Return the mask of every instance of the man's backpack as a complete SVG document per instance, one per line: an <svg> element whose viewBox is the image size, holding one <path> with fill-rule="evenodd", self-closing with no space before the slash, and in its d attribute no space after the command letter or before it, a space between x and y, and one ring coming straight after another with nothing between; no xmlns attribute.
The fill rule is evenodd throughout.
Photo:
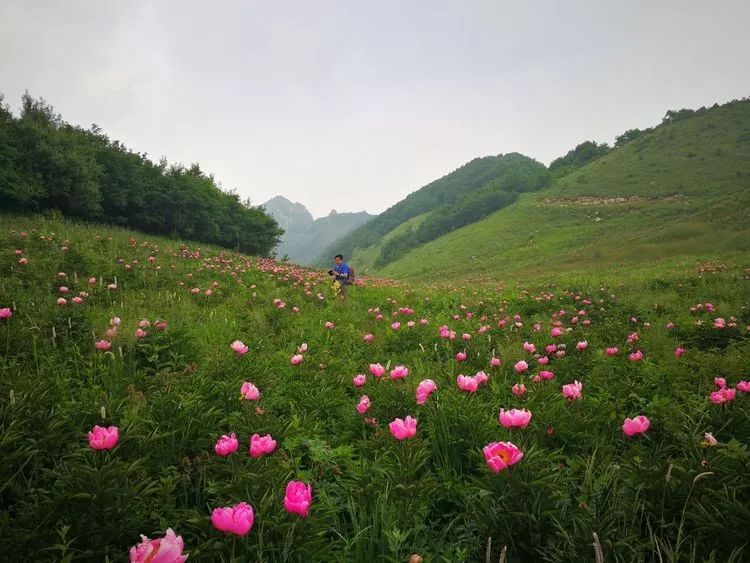
<svg viewBox="0 0 750 563"><path fill-rule="evenodd" d="M356 275L354 270L353 267L349 266L348 271L346 282L348 284L353 284L355 280Z"/></svg>

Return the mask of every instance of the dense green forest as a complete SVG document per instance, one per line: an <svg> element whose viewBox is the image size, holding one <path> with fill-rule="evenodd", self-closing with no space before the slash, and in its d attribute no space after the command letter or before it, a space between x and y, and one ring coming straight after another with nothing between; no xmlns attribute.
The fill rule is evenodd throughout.
<svg viewBox="0 0 750 563"><path fill-rule="evenodd" d="M384 236L406 221L424 213L429 213L428 217L415 229L402 233L390 240L383 248L377 260L380 265L385 264L407 250L436 238L452 230L481 219L489 213L512 203L519 193L539 189L548 183L549 173L544 165L526 156L516 153L476 158L445 176L421 188L347 236L335 242L322 256L322 261L339 251L350 256L356 248L363 248L379 243Z"/></svg>
<svg viewBox="0 0 750 563"><path fill-rule="evenodd" d="M282 233L276 222L260 208L240 199L237 194L221 190L213 176L205 174L196 163L189 167L148 160L146 155L132 151L119 141L109 139L95 124L88 130L66 123L43 98L34 99L27 93L23 96L20 115L16 118L0 95L0 211L19 213L34 213L47 210L56 210L64 215L95 222L114 224L153 234L161 234L214 244L252 254L267 255L272 251Z"/></svg>

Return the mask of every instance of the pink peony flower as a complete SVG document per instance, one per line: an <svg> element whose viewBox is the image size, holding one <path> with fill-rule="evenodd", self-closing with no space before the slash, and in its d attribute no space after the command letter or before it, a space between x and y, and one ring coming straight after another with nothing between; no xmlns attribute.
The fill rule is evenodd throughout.
<svg viewBox="0 0 750 563"><path fill-rule="evenodd" d="M458 352L455 357L455 358L458 362L462 362L466 360L467 356L468 355L464 352Z"/></svg>
<svg viewBox="0 0 750 563"><path fill-rule="evenodd" d="M517 463L522 459L524 454L520 449L510 442L494 442L484 446L483 451L487 464L493 472L498 473Z"/></svg>
<svg viewBox="0 0 750 563"><path fill-rule="evenodd" d="M576 400L582 398L582 385L579 381L575 380L573 384L567 384L562 386L562 393L565 398L571 400Z"/></svg>
<svg viewBox="0 0 750 563"><path fill-rule="evenodd" d="M241 384L241 399L256 401L259 399L261 394L258 388L251 382L246 381Z"/></svg>
<svg viewBox="0 0 750 563"><path fill-rule="evenodd" d="M239 340L235 340L230 344L230 348L238 355L243 355L247 353L249 349L243 342Z"/></svg>
<svg viewBox="0 0 750 563"><path fill-rule="evenodd" d="M488 377L486 373L482 371L478 371L475 375L474 377L479 385L483 385L484 384L488 381Z"/></svg>
<svg viewBox="0 0 750 563"><path fill-rule="evenodd" d="M119 430L117 426L101 427L96 424L88 434L89 446L95 450L110 450L116 445L119 439Z"/></svg>
<svg viewBox="0 0 750 563"><path fill-rule="evenodd" d="M211 520L213 525L217 530L241 536L247 535L253 526L254 520L253 508L244 501L231 507L222 507L214 509L212 513Z"/></svg>
<svg viewBox="0 0 750 563"><path fill-rule="evenodd" d="M389 424L389 430L395 439L402 440L414 437L416 435L417 427L417 420L410 416L406 416L405 419L397 418Z"/></svg>
<svg viewBox="0 0 750 563"><path fill-rule="evenodd" d="M528 370L528 363L522 360L517 362L514 366L515 371L518 373L522 373Z"/></svg>
<svg viewBox="0 0 750 563"><path fill-rule="evenodd" d="M101 340L96 342L95 341L94 347L95 345L95 349L102 351L106 351L110 350L112 345L109 341L105 340Z"/></svg>
<svg viewBox="0 0 750 563"><path fill-rule="evenodd" d="M309 511L309 507L312 500L312 492L311 485L305 483L301 481L290 481L287 485L285 494L284 503L285 510L291 514L297 514L303 518L307 518Z"/></svg>
<svg viewBox="0 0 750 563"><path fill-rule="evenodd" d="M585 341L580 341L576 344L576 348L578 351L582 351L586 350L588 346L588 342L584 340Z"/></svg>
<svg viewBox="0 0 750 563"><path fill-rule="evenodd" d="M457 384L460 390L472 393L476 392L478 385L476 378L469 376L465 376L461 374L457 376Z"/></svg>
<svg viewBox="0 0 750 563"><path fill-rule="evenodd" d="M532 417L532 413L525 409L512 409L508 411L501 408L499 414L498 418L501 425L506 428L525 428L529 423Z"/></svg>
<svg viewBox="0 0 750 563"><path fill-rule="evenodd" d="M61 306L63 306L67 304L67 300L64 298L61 297L57 299L56 303Z"/></svg>
<svg viewBox="0 0 750 563"><path fill-rule="evenodd" d="M710 394L710 400L715 404L722 404L733 401L737 391L733 388L723 388Z"/></svg>
<svg viewBox="0 0 750 563"><path fill-rule="evenodd" d="M304 356L301 354L296 354L291 357L290 361L292 365L299 365L304 360Z"/></svg>
<svg viewBox="0 0 750 563"><path fill-rule="evenodd" d="M554 373L551 371L545 370L543 370L539 372L539 377L543 380L550 380L554 378Z"/></svg>
<svg viewBox="0 0 750 563"><path fill-rule="evenodd" d="M650 423L649 419L646 416L640 415L633 418L626 418L622 426L623 432L628 436L632 436L641 433L645 433L649 429Z"/></svg>
<svg viewBox="0 0 750 563"><path fill-rule="evenodd" d="M515 384L512 388L512 393L517 396L519 397L523 397L525 395L526 391L526 386L523 384Z"/></svg>
<svg viewBox="0 0 750 563"><path fill-rule="evenodd" d="M130 548L130 563L183 563L188 557L188 555L183 555L184 544L181 536L176 536L172 528L167 528L165 537L152 540L141 534L141 543Z"/></svg>
<svg viewBox="0 0 750 563"><path fill-rule="evenodd" d="M366 382L366 376L363 374L357 374L353 379L353 383L355 387L359 387L363 386Z"/></svg>
<svg viewBox="0 0 750 563"><path fill-rule="evenodd" d="M527 342L527 341L523 343L523 350L531 354L533 354L536 350L536 348L534 344Z"/></svg>
<svg viewBox="0 0 750 563"><path fill-rule="evenodd" d="M297 349L298 353L303 354L307 352L309 347L308 348L308 344L305 342L303 342Z"/></svg>
<svg viewBox="0 0 750 563"><path fill-rule="evenodd" d="M400 322L395 322L391 324L391 329L395 331L399 330L401 325L400 326Z"/></svg>
<svg viewBox="0 0 750 563"><path fill-rule="evenodd" d="M250 457L257 458L263 456L263 455L272 453L276 448L277 442L268 434L262 437L256 433L251 438L249 451Z"/></svg>
<svg viewBox="0 0 750 563"><path fill-rule="evenodd" d="M703 445L706 446L714 447L718 445L718 441L715 438L712 433L708 432L704 434L704 440Z"/></svg>
<svg viewBox="0 0 750 563"><path fill-rule="evenodd" d="M236 437L236 433L231 433L231 435L222 435L218 440L215 445L215 452L220 456L224 457L237 451L239 446L239 442Z"/></svg>
<svg viewBox="0 0 750 563"><path fill-rule="evenodd" d="M134 334L136 338L140 339L145 338L148 334L148 332L140 328L137 328Z"/></svg>
<svg viewBox="0 0 750 563"><path fill-rule="evenodd" d="M377 363L378 364L370 364L369 367L370 372L373 376L377 377L381 377L385 373L385 369L381 364Z"/></svg>
<svg viewBox="0 0 750 563"><path fill-rule="evenodd" d="M629 360L632 361L641 361L643 357L643 355L642 351L638 350L634 352L633 352L628 355Z"/></svg>
<svg viewBox="0 0 750 563"><path fill-rule="evenodd" d="M537 363L540 365L547 365L549 362L549 358L546 356L542 356L537 359Z"/></svg>
<svg viewBox="0 0 750 563"><path fill-rule="evenodd" d="M370 333L368 333L363 336L363 341L367 343L369 343L373 341L374 339L374 335Z"/></svg>
<svg viewBox="0 0 750 563"><path fill-rule="evenodd" d="M416 390L416 400L417 404L424 404L427 400L432 392L436 391L437 387L433 380L429 379L426 379L420 382Z"/></svg>
<svg viewBox="0 0 750 563"><path fill-rule="evenodd" d="M685 349L682 347L677 347L674 351L674 355L679 358L680 357L685 353Z"/></svg>
<svg viewBox="0 0 750 563"><path fill-rule="evenodd" d="M3 308L1 309L0 310L0 319L8 319L12 317L12 310L9 308Z"/></svg>
<svg viewBox="0 0 750 563"><path fill-rule="evenodd" d="M721 318L716 318L714 321L714 328L718 329L722 329L726 327L726 323L725 319Z"/></svg>
<svg viewBox="0 0 750 563"><path fill-rule="evenodd" d="M606 347L605 353L609 356L614 356L618 354L619 353L619 349L616 347L608 347L607 349Z"/></svg>
<svg viewBox="0 0 750 563"><path fill-rule="evenodd" d="M714 380L714 384L721 389L727 388L726 387L726 379L722 377L715 377Z"/></svg>
<svg viewBox="0 0 750 563"><path fill-rule="evenodd" d="M496 357L492 357L490 361L490 366L493 367L497 367L501 365L501 361L500 359Z"/></svg>
<svg viewBox="0 0 750 563"><path fill-rule="evenodd" d="M325 328L329 330L333 329L335 326L335 324L329 321L324 324Z"/></svg>
<svg viewBox="0 0 750 563"><path fill-rule="evenodd" d="M743 381L738 382L736 385L736 389L743 393L750 393L750 381L743 380Z"/></svg>
<svg viewBox="0 0 750 563"><path fill-rule="evenodd" d="M394 369L390 371L390 377L393 379L403 379L407 377L409 373L408 367L402 365L398 365Z"/></svg>
<svg viewBox="0 0 750 563"><path fill-rule="evenodd" d="M369 409L371 405L370 398L366 395L361 396L357 405L356 404L356 409L359 414L365 414Z"/></svg>

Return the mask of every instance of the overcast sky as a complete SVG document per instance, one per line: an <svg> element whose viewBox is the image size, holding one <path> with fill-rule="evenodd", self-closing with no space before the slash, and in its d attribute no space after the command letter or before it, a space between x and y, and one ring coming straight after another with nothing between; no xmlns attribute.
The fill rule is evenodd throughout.
<svg viewBox="0 0 750 563"><path fill-rule="evenodd" d="M515 1L359 0L282 2L216 1L0 0L0 90L16 112L24 90L47 99L67 121L87 127L96 122L108 135L153 158L185 163L197 162L221 182L259 205L277 194L302 203L317 217L336 210L381 212L411 192L478 156L518 151L546 164L586 139L609 143L626 129L656 125L668 109L694 108L750 95L750 1Z"/></svg>

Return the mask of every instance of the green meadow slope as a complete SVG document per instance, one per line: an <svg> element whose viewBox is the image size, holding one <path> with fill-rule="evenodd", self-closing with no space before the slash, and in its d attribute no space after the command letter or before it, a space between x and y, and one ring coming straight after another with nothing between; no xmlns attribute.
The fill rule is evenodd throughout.
<svg viewBox="0 0 750 563"><path fill-rule="evenodd" d="M414 249L375 273L395 278L450 279L460 277L523 278L558 271L579 272L647 267L655 261L672 262L745 257L750 249L750 101L738 101L667 122L552 183L550 188L521 195L515 203L485 218Z"/></svg>

